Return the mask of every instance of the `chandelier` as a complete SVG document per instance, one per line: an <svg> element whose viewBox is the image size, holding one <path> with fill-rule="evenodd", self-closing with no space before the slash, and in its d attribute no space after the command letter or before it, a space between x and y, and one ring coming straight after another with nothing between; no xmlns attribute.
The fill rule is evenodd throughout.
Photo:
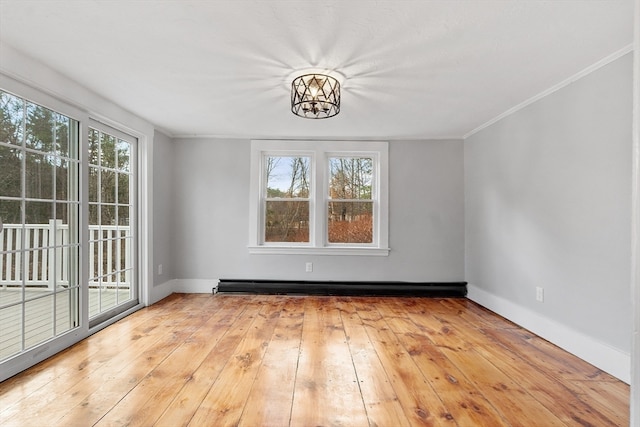
<svg viewBox="0 0 640 427"><path fill-rule="evenodd" d="M291 87L291 111L296 115L300 117L314 119L322 119L332 117L336 115L340 112L340 83L333 77L322 74L305 74L293 79Z"/></svg>

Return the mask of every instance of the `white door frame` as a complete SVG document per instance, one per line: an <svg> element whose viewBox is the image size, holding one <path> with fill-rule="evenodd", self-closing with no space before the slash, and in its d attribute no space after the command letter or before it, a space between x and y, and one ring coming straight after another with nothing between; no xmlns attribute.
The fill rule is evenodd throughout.
<svg viewBox="0 0 640 427"><path fill-rule="evenodd" d="M632 280L631 286L633 321L632 330L631 367L630 426L640 427L640 0L635 0L634 27L634 61L633 128L633 146L632 157L633 161L632 204L632 270L631 274Z"/></svg>

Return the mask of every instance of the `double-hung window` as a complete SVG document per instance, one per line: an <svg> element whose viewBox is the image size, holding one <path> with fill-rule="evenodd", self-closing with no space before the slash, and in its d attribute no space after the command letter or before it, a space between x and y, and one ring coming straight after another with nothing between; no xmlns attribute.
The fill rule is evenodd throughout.
<svg viewBox="0 0 640 427"><path fill-rule="evenodd" d="M291 141L253 140L251 151L251 170L250 237L249 248L251 253L366 255L387 255L389 251L388 244L388 143L375 141Z"/></svg>

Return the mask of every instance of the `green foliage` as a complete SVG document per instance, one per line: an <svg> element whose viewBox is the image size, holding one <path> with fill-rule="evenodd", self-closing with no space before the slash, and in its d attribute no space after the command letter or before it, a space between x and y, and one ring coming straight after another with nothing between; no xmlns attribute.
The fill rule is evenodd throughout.
<svg viewBox="0 0 640 427"><path fill-rule="evenodd" d="M67 117L49 109L4 92L0 90L0 214L4 223L46 223L55 216L59 219L66 216L67 207L60 202L77 201L79 196L74 190L77 186L71 180L78 175L77 152L79 145L78 136L79 124ZM117 217L124 217L117 222L129 224L128 209L116 205L128 205L130 201L130 177L131 143L90 128L88 136L89 190L89 201L103 204L90 210L89 224L115 224ZM7 198L34 200L24 204Z"/></svg>
<svg viewBox="0 0 640 427"><path fill-rule="evenodd" d="M267 188L267 198L282 198L286 197L287 194L279 189L269 188Z"/></svg>
<svg viewBox="0 0 640 427"><path fill-rule="evenodd" d="M116 225L127 225L129 220L128 211L124 219L124 208L110 205L128 205L130 201L130 168L131 144L106 133L90 128L88 137L89 161L89 203L100 203L89 208L89 224Z"/></svg>
<svg viewBox="0 0 640 427"><path fill-rule="evenodd" d="M5 223L47 223L53 216L53 201L62 201L77 200L77 195L69 192L70 167L75 171L75 163L72 165L67 159L70 155L72 133L77 136L78 124L69 118L44 107L29 102L0 90L0 199L0 213ZM41 202L33 201L24 206L24 219L21 202L8 200L5 197L36 199Z"/></svg>

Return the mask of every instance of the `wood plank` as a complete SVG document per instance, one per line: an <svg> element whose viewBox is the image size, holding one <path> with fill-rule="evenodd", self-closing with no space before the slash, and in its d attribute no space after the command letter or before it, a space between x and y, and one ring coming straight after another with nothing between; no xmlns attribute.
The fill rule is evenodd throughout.
<svg viewBox="0 0 640 427"><path fill-rule="evenodd" d="M336 304L340 312L348 343L358 380L361 393L366 409L370 424L376 426L410 426L411 424L403 409L387 375L380 359L373 346L362 321L349 299L338 300Z"/></svg>
<svg viewBox="0 0 640 427"><path fill-rule="evenodd" d="M629 399L626 385L619 382L611 381L577 380L571 380L564 383L568 389L572 391L581 402L588 402L589 406L603 416L601 417L592 417L591 419L599 418L599 422L622 426L628 424L629 410Z"/></svg>
<svg viewBox="0 0 640 427"><path fill-rule="evenodd" d="M594 399L587 399L592 393L585 393L585 398L581 399L578 394L569 387L572 381L561 381L555 375L555 370L542 364L533 363L523 353L489 345L483 340L483 345L478 347L478 351L482 353L491 360L493 364L526 388L530 394L561 419L569 424L576 423L587 426L604 426L625 425L611 421L620 417L629 418L625 411L616 412L616 416L604 415L597 409L603 407ZM601 382L597 380L590 380L589 383L597 387ZM628 388L620 382L617 383L623 389ZM609 400L608 405L614 404L616 400ZM493 331L493 336L498 336L497 331ZM628 397L625 406L628 412ZM584 372L589 375L591 369Z"/></svg>
<svg viewBox="0 0 640 427"><path fill-rule="evenodd" d="M408 317L418 330L430 330L429 338L452 364L463 373L466 380L474 384L476 389L481 390L486 399L491 402L495 410L510 424L514 426L524 426L531 421L528 414L534 413L543 420L543 424L549 426L560 426L565 425L543 405L530 395L524 388L504 374L489 361L476 352L474 343L470 338L474 333L474 329L466 326L464 322L453 322L454 316L448 319L443 318L442 314L448 314L442 306L431 306L429 311L414 311L408 312ZM512 398L517 395L517 399Z"/></svg>
<svg viewBox="0 0 640 427"><path fill-rule="evenodd" d="M456 325L444 322L441 331L445 332L440 337L436 335L435 342L439 349L458 369L462 371L467 380L474 384L477 390L481 390L486 399L492 402L493 406L510 425L517 426L529 426L531 414L536 414L536 422L546 426L565 426L563 422L537 400L517 381L503 372L477 351L468 331ZM453 347L447 344L451 341L465 342L470 344L465 347ZM412 320L418 324L424 316L411 315Z"/></svg>
<svg viewBox="0 0 640 427"><path fill-rule="evenodd" d="M358 387L357 378L339 313L333 305L333 298L329 297L306 298L304 321L291 419L291 425L300 426L332 425L345 426L364 426L369 425L364 404Z"/></svg>
<svg viewBox="0 0 640 427"><path fill-rule="evenodd" d="M487 327L497 327L503 329L519 329L520 327L514 323L466 298L462 299L439 299L438 304L446 308L438 313L445 314L455 315L462 319L466 320L470 327L480 328Z"/></svg>
<svg viewBox="0 0 640 427"><path fill-rule="evenodd" d="M421 372L408 353L391 330L383 317L375 308L374 299L353 299L356 310L364 325L370 340L382 364L407 418L412 425L433 426L448 426L457 425L435 391L424 377Z"/></svg>
<svg viewBox="0 0 640 427"><path fill-rule="evenodd" d="M166 407L172 401L179 390L190 380L192 373L196 370L226 332L246 306L241 300L236 300L216 310L209 304L202 304L202 310L211 312L212 316L146 376L95 425L98 426L149 426L156 422L162 413L156 409ZM214 301L211 297L207 301Z"/></svg>
<svg viewBox="0 0 640 427"><path fill-rule="evenodd" d="M249 427L260 426L267 427L272 426L276 427L289 425L294 391L297 367L304 315L304 297L288 297L285 302L271 339L264 355L259 371L248 396L244 411L238 425Z"/></svg>
<svg viewBox="0 0 640 427"><path fill-rule="evenodd" d="M241 418L249 393L254 382L263 357L276 325L282 308L282 298L272 297L270 304L265 304L258 314L245 335L235 350L227 360L225 365L191 419L188 425L195 426L211 425L220 426L236 426Z"/></svg>
<svg viewBox="0 0 640 427"><path fill-rule="evenodd" d="M534 365L543 366L558 379L575 380L582 379L585 372L588 372L589 378L604 381L611 381L616 379L592 365L582 360L576 359L563 350L545 340L538 337L534 334L522 328L514 330L506 330L491 328L487 328L482 331L490 339L504 347L514 349L522 353L524 358Z"/></svg>
<svg viewBox="0 0 640 427"><path fill-rule="evenodd" d="M383 315L390 327L396 334L399 340L410 355L426 379L441 397L453 419L461 426L506 426L510 425L491 404L484 396L483 391L479 390L476 385L467 379L463 371L453 364L437 346L425 335L417 331L416 324L410 320L408 312L404 311L402 305L395 305L393 301L385 301L376 306L379 312ZM408 307L410 311L414 307Z"/></svg>
<svg viewBox="0 0 640 427"><path fill-rule="evenodd" d="M410 319L417 324L426 323L433 327L433 320L442 324L441 330L432 337L435 343L443 348L443 353L465 373L467 377L483 390L483 394L504 416L512 425L527 425L530 421L527 414L535 413L537 422L547 425L571 425L577 421L584 425L592 425L589 420L599 419L597 414L590 415L591 409L585 407L567 390L558 390L557 381L542 369L537 369L531 365L520 354L509 359L509 353L502 348L488 345L482 334L471 326L445 312L436 311L430 319L422 315L410 314ZM468 342L468 347L451 347L447 343L461 340ZM512 329L510 322L506 322L504 333L510 333ZM515 392L520 393L514 405L511 401ZM513 391L514 384L519 386ZM502 363L508 358L508 363Z"/></svg>
<svg viewBox="0 0 640 427"><path fill-rule="evenodd" d="M222 333L220 338L215 346L200 365L192 374L189 379L179 391L171 402L164 410L154 425L171 427L187 425L190 421L212 386L226 365L227 360L231 357L240 343L247 333L250 326L256 318L264 303L263 298L250 296L236 297L229 297L243 301L246 306L229 328Z"/></svg>
<svg viewBox="0 0 640 427"><path fill-rule="evenodd" d="M98 421L126 395L135 387L159 364L170 354L204 324L211 314L204 310L199 312L182 313L181 317L168 324L158 332L159 336L155 344L143 352L131 352L129 348L125 349L121 348L121 353L112 359L120 368L117 375L109 374L105 375L102 368L91 374L89 379L78 384L72 389L72 393L86 396L76 405L66 404L61 406L68 409L56 423L63 425L93 425ZM56 407L50 415L52 420L59 411Z"/></svg>

